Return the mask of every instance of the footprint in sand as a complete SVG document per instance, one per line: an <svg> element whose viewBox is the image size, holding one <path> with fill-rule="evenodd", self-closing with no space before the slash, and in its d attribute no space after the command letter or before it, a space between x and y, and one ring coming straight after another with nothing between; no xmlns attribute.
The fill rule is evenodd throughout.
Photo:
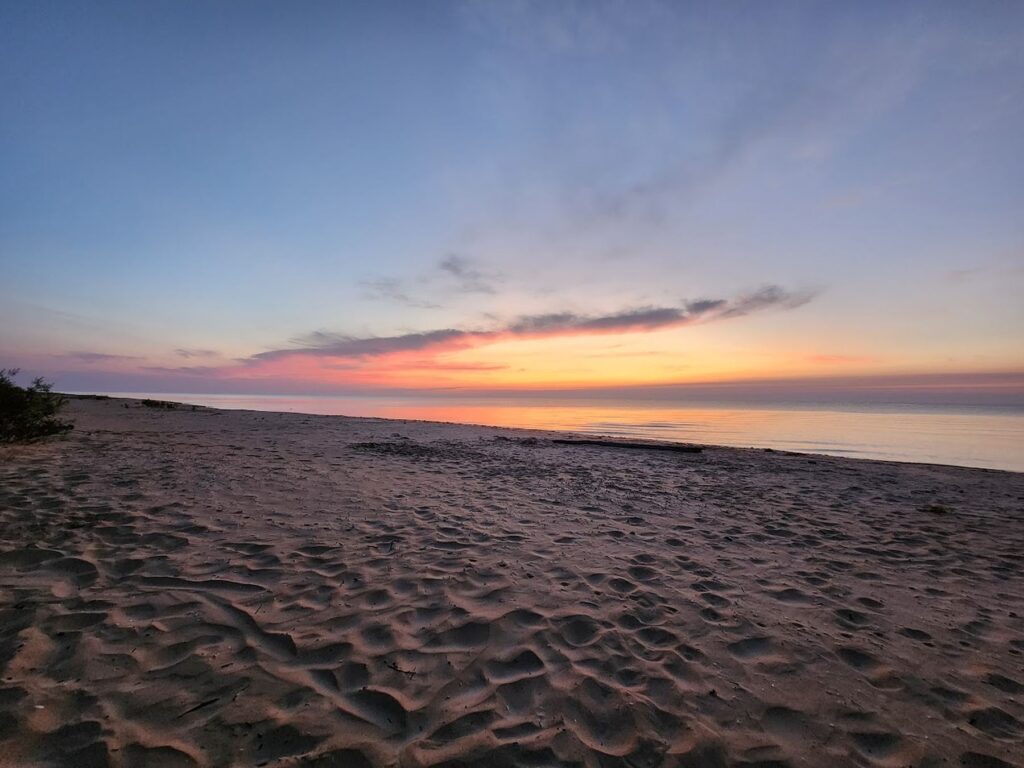
<svg viewBox="0 0 1024 768"><path fill-rule="evenodd" d="M520 679L537 675L544 671L544 663L531 649L525 649L509 659L494 659L485 664L485 673L490 681L498 683L504 683L513 682Z"/></svg>
<svg viewBox="0 0 1024 768"><path fill-rule="evenodd" d="M779 590L773 591L769 591L768 595L777 600L784 603L796 605L803 605L813 603L813 597L799 589L790 587Z"/></svg>
<svg viewBox="0 0 1024 768"><path fill-rule="evenodd" d="M929 633L922 630L910 627L904 627L899 630L900 634L912 639L923 642L929 641L933 638Z"/></svg>
<svg viewBox="0 0 1024 768"><path fill-rule="evenodd" d="M886 732L872 731L868 732L851 732L850 736L859 752L866 757L873 760L891 760L897 755L902 743L902 738L898 734Z"/></svg>
<svg viewBox="0 0 1024 768"><path fill-rule="evenodd" d="M1016 718L998 707L994 707L972 710L967 716L967 721L971 726L996 739L1009 740L1019 737L1022 733L1022 725Z"/></svg>
<svg viewBox="0 0 1024 768"><path fill-rule="evenodd" d="M729 652L736 657L744 660L757 658L769 654L772 647L771 638L764 636L746 638L727 645Z"/></svg>
<svg viewBox="0 0 1024 768"><path fill-rule="evenodd" d="M813 724L804 713L784 706L773 706L766 710L761 721L761 726L774 740L783 745L790 746L798 746L806 743L813 738L816 730Z"/></svg>
<svg viewBox="0 0 1024 768"><path fill-rule="evenodd" d="M866 626L871 622L868 616L861 612L850 608L840 608L835 610L836 622L841 626L848 629L860 629Z"/></svg>
<svg viewBox="0 0 1024 768"><path fill-rule="evenodd" d="M880 669L882 665L875 657L861 650L851 647L841 647L836 652L840 659L850 666L858 671L866 674L870 674Z"/></svg>
<svg viewBox="0 0 1024 768"><path fill-rule="evenodd" d="M594 641L600 629L597 623L586 615L569 616L560 621L557 625L565 642L574 647L580 647L588 645Z"/></svg>
<svg viewBox="0 0 1024 768"><path fill-rule="evenodd" d="M1024 693L1024 685L1014 680L995 673L990 673L983 678L985 683L1005 693L1013 695Z"/></svg>
<svg viewBox="0 0 1024 768"><path fill-rule="evenodd" d="M1015 768L1014 766L998 758L985 754L971 751L962 753L959 760L960 768Z"/></svg>

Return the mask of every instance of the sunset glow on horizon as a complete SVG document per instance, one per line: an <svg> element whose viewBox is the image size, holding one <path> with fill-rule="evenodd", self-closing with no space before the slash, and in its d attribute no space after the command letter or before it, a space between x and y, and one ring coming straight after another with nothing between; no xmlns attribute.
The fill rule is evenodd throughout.
<svg viewBox="0 0 1024 768"><path fill-rule="evenodd" d="M1012 4L824 4L815 6L652 3L312 3L289 15L276 3L8 4L0 13L0 85L7 106L0 136L0 365L50 377L64 391L299 393L582 391L737 384L781 391L882 387L926 398L939 388L958 401L1024 404L1024 60L1024 6Z"/></svg>

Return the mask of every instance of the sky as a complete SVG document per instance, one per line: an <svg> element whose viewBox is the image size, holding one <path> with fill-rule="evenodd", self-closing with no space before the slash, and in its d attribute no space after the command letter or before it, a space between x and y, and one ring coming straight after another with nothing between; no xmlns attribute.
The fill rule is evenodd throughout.
<svg viewBox="0 0 1024 768"><path fill-rule="evenodd" d="M518 2L46 2L0 4L0 365L47 376L67 391L304 393L683 392L689 387L805 392L842 385L1024 403L1024 4L1017 2Z"/></svg>

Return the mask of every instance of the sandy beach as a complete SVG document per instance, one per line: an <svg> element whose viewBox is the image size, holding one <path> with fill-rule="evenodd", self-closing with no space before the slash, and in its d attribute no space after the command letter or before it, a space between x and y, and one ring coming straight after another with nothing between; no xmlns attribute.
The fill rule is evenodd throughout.
<svg viewBox="0 0 1024 768"><path fill-rule="evenodd" d="M430 423L199 409L160 410L114 399L73 401L68 410L78 426L67 438L0 450L0 764L7 766L683 766L890 766L992 768L1024 764L1024 474L712 447L689 453L553 443L556 434Z"/></svg>

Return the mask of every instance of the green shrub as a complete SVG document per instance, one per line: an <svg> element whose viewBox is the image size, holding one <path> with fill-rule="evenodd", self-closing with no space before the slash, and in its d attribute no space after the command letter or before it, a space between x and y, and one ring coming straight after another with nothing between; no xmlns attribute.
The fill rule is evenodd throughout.
<svg viewBox="0 0 1024 768"><path fill-rule="evenodd" d="M52 392L52 385L41 378L35 379L29 387L24 388L14 384L13 377L18 373L17 369L0 369L0 442L26 441L70 431L74 425L58 418L58 413L67 400L62 394Z"/></svg>

